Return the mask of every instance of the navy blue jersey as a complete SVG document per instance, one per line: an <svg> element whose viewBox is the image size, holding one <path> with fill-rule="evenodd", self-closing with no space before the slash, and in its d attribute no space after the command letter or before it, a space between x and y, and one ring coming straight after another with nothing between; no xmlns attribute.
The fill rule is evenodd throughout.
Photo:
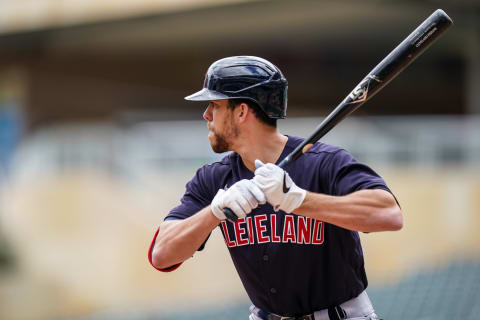
<svg viewBox="0 0 480 320"><path fill-rule="evenodd" d="M268 312L289 316L303 315L342 303L360 294L367 286L363 255L358 233L310 218L273 210L272 206L267 203L252 211L246 218L240 219L235 223L223 221L219 225L237 271L249 297L254 305ZM389 191L383 179L367 166L358 162L345 150L318 142L300 158L287 166L286 170L295 183L300 187L313 192L339 196L348 194L358 190L379 188ZM181 204L169 213L165 220L187 218L210 204L219 189L227 187L242 179L251 179L255 174L245 167L239 154L231 153L220 161L200 168L193 179L186 184L186 192L181 200ZM278 161L279 162L303 141L300 138L289 136L288 141Z"/></svg>

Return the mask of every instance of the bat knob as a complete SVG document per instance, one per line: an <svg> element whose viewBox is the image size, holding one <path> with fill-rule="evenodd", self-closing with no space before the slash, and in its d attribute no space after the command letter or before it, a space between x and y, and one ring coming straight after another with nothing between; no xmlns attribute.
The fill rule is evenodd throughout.
<svg viewBox="0 0 480 320"><path fill-rule="evenodd" d="M238 217L234 214L232 210L228 208L223 208L223 210L222 210L225 215L230 222L235 223L238 219Z"/></svg>

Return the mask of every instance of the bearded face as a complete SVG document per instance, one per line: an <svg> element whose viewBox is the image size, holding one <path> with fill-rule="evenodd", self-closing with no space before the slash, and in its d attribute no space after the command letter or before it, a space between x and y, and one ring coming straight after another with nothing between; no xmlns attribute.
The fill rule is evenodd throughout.
<svg viewBox="0 0 480 320"><path fill-rule="evenodd" d="M212 149L215 153L221 153L232 150L232 140L238 136L238 127L234 124L233 113L230 109L223 120L221 128L219 128L208 126L210 131L209 139Z"/></svg>

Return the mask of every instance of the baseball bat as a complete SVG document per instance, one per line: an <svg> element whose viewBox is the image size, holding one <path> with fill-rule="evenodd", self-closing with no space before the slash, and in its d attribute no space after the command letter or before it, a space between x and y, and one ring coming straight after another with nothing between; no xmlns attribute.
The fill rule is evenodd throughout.
<svg viewBox="0 0 480 320"><path fill-rule="evenodd" d="M452 20L443 10L437 9L377 65L360 82L344 99L317 127L310 137L307 138L279 163L279 167L284 168L290 163L296 160L310 148L315 143L346 117L357 109L384 87L419 56L447 29L453 24ZM228 219L233 222L237 221L237 216L228 208L224 208L223 211Z"/></svg>

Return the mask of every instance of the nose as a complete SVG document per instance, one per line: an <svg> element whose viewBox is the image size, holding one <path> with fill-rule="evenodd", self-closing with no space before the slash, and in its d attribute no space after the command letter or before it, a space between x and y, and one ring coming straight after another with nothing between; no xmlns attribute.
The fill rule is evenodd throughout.
<svg viewBox="0 0 480 320"><path fill-rule="evenodd" d="M208 121L212 121L212 113L211 104L209 104L203 114L203 118Z"/></svg>

